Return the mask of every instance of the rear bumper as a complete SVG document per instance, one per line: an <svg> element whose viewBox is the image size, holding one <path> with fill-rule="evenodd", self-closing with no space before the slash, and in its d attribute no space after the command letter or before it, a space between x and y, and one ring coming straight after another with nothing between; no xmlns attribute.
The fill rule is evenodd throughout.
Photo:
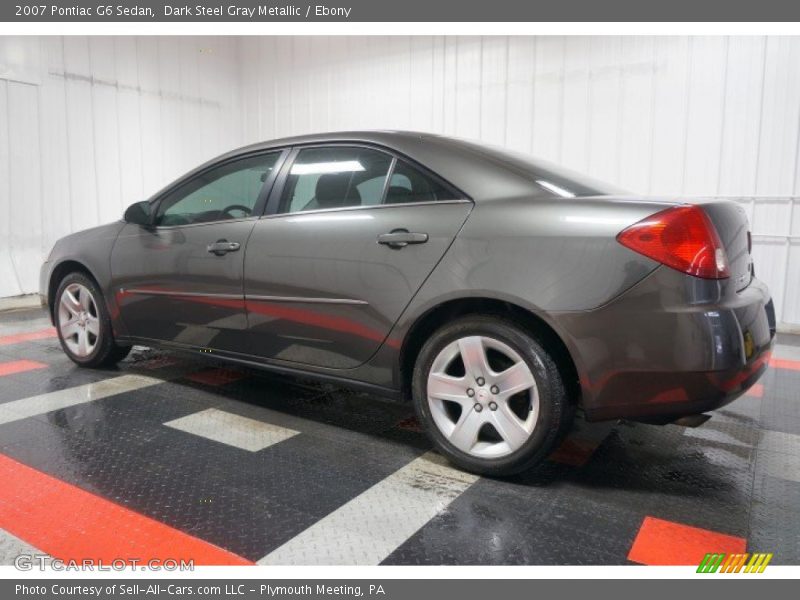
<svg viewBox="0 0 800 600"><path fill-rule="evenodd" d="M763 348L756 358L741 368L719 371L662 373L658 372L639 372L622 374L609 381L598 398L595 407L586 410L587 420L596 421L622 418L656 424L668 423L682 417L702 413L720 408L739 398L756 382L768 367L772 345L771 341L768 347ZM633 401L617 402L620 398Z"/></svg>
<svg viewBox="0 0 800 600"><path fill-rule="evenodd" d="M608 305L592 311L556 315L557 324L563 331L579 372L583 406L588 420L604 420L622 418L663 424L680 417L716 409L736 399L755 383L768 366L775 338L775 317L768 288L756 279L742 292L730 291L731 282L702 280L685 276L666 268L660 268L639 284Z"/></svg>

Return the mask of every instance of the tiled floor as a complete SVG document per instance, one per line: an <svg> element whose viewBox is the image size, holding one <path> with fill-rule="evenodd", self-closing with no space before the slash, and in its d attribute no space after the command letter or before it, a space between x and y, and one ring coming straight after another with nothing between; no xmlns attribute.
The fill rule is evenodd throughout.
<svg viewBox="0 0 800 600"><path fill-rule="evenodd" d="M772 367L748 395L721 410L700 429L579 422L565 444L538 469L507 480L477 478L454 469L433 452L407 406L326 386L201 362L140 348L114 370L79 370L63 355L50 325L39 310L0 314L0 539L0 563L9 565L17 554L34 549L61 558L91 556L195 557L197 564L631 564L697 564L706 552L772 552L772 564L800 564L800 341L781 337Z"/></svg>

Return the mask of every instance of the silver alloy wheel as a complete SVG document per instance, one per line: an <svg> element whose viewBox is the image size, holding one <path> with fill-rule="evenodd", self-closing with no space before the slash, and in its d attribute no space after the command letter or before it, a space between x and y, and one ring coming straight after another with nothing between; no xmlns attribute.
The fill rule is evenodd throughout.
<svg viewBox="0 0 800 600"><path fill-rule="evenodd" d="M73 283L65 288L59 301L59 330L66 346L72 354L80 358L84 358L92 354L100 339L100 328L99 315L96 302L89 289L81 284Z"/></svg>
<svg viewBox="0 0 800 600"><path fill-rule="evenodd" d="M472 336L459 339L447 345L436 357L432 364L427 383L428 404L435 424L444 437L458 449L472 456L483 458L498 458L512 453L520 448L531 436L536 426L539 409L538 389L531 369L518 353L501 341L483 336ZM492 369L487 351L492 351L492 358L504 367L499 372ZM463 371L458 364L459 358L463 364Z"/></svg>

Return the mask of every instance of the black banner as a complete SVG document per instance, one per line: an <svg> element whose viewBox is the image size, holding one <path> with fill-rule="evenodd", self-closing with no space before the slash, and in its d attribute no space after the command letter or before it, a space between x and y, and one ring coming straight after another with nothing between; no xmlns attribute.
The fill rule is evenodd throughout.
<svg viewBox="0 0 800 600"><path fill-rule="evenodd" d="M639 0L493 0L489 2L474 0L443 1L417 0L323 0L308 2L253 0L195 0L168 2L152 0L128 0L124 3L104 3L98 0L12 0L0 3L0 21L13 22L257 22L507 22L630 22L638 21L721 22L753 21L758 22L800 21L800 3L783 0L762 0L758 3L739 0L671 0L667 2L650 2Z"/></svg>
<svg viewBox="0 0 800 600"><path fill-rule="evenodd" d="M123 600L127 598L190 598L197 600L226 597L243 600L324 600L339 599L400 600L438 597L465 600L495 598L579 597L588 598L601 598L611 594L629 597L645 597L649 600L673 600L677 598L724 597L728 600L751 598L756 594L792 594L796 582L789 580L765 579L750 575L734 578L706 575L686 580L527 580L450 580L388 579L332 580L316 579L267 580L246 579L240 580L179 580L157 579L150 580L80 579L5 580L0 583L0 597L5 599L66 600L82 600L92 598L107 600Z"/></svg>

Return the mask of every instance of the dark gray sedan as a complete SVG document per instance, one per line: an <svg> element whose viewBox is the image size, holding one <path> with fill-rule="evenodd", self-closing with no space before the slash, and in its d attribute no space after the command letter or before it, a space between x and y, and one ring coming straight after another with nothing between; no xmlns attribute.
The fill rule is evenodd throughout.
<svg viewBox="0 0 800 600"><path fill-rule="evenodd" d="M456 139L406 132L352 132L298 137L244 147L203 165L148 199L129 207L122 221L74 234L57 242L41 272L41 289L66 354L79 365L96 368L123 359L133 343L193 351L247 365L318 378L386 395L413 399L417 413L439 450L465 469L492 476L520 472L546 457L567 430L578 407L590 421L623 418L655 423L699 423L703 412L731 402L751 386L766 368L776 329L769 289L754 276L747 219L739 205L726 201L688 203L682 199L651 199L624 195L606 185L537 160Z"/></svg>

